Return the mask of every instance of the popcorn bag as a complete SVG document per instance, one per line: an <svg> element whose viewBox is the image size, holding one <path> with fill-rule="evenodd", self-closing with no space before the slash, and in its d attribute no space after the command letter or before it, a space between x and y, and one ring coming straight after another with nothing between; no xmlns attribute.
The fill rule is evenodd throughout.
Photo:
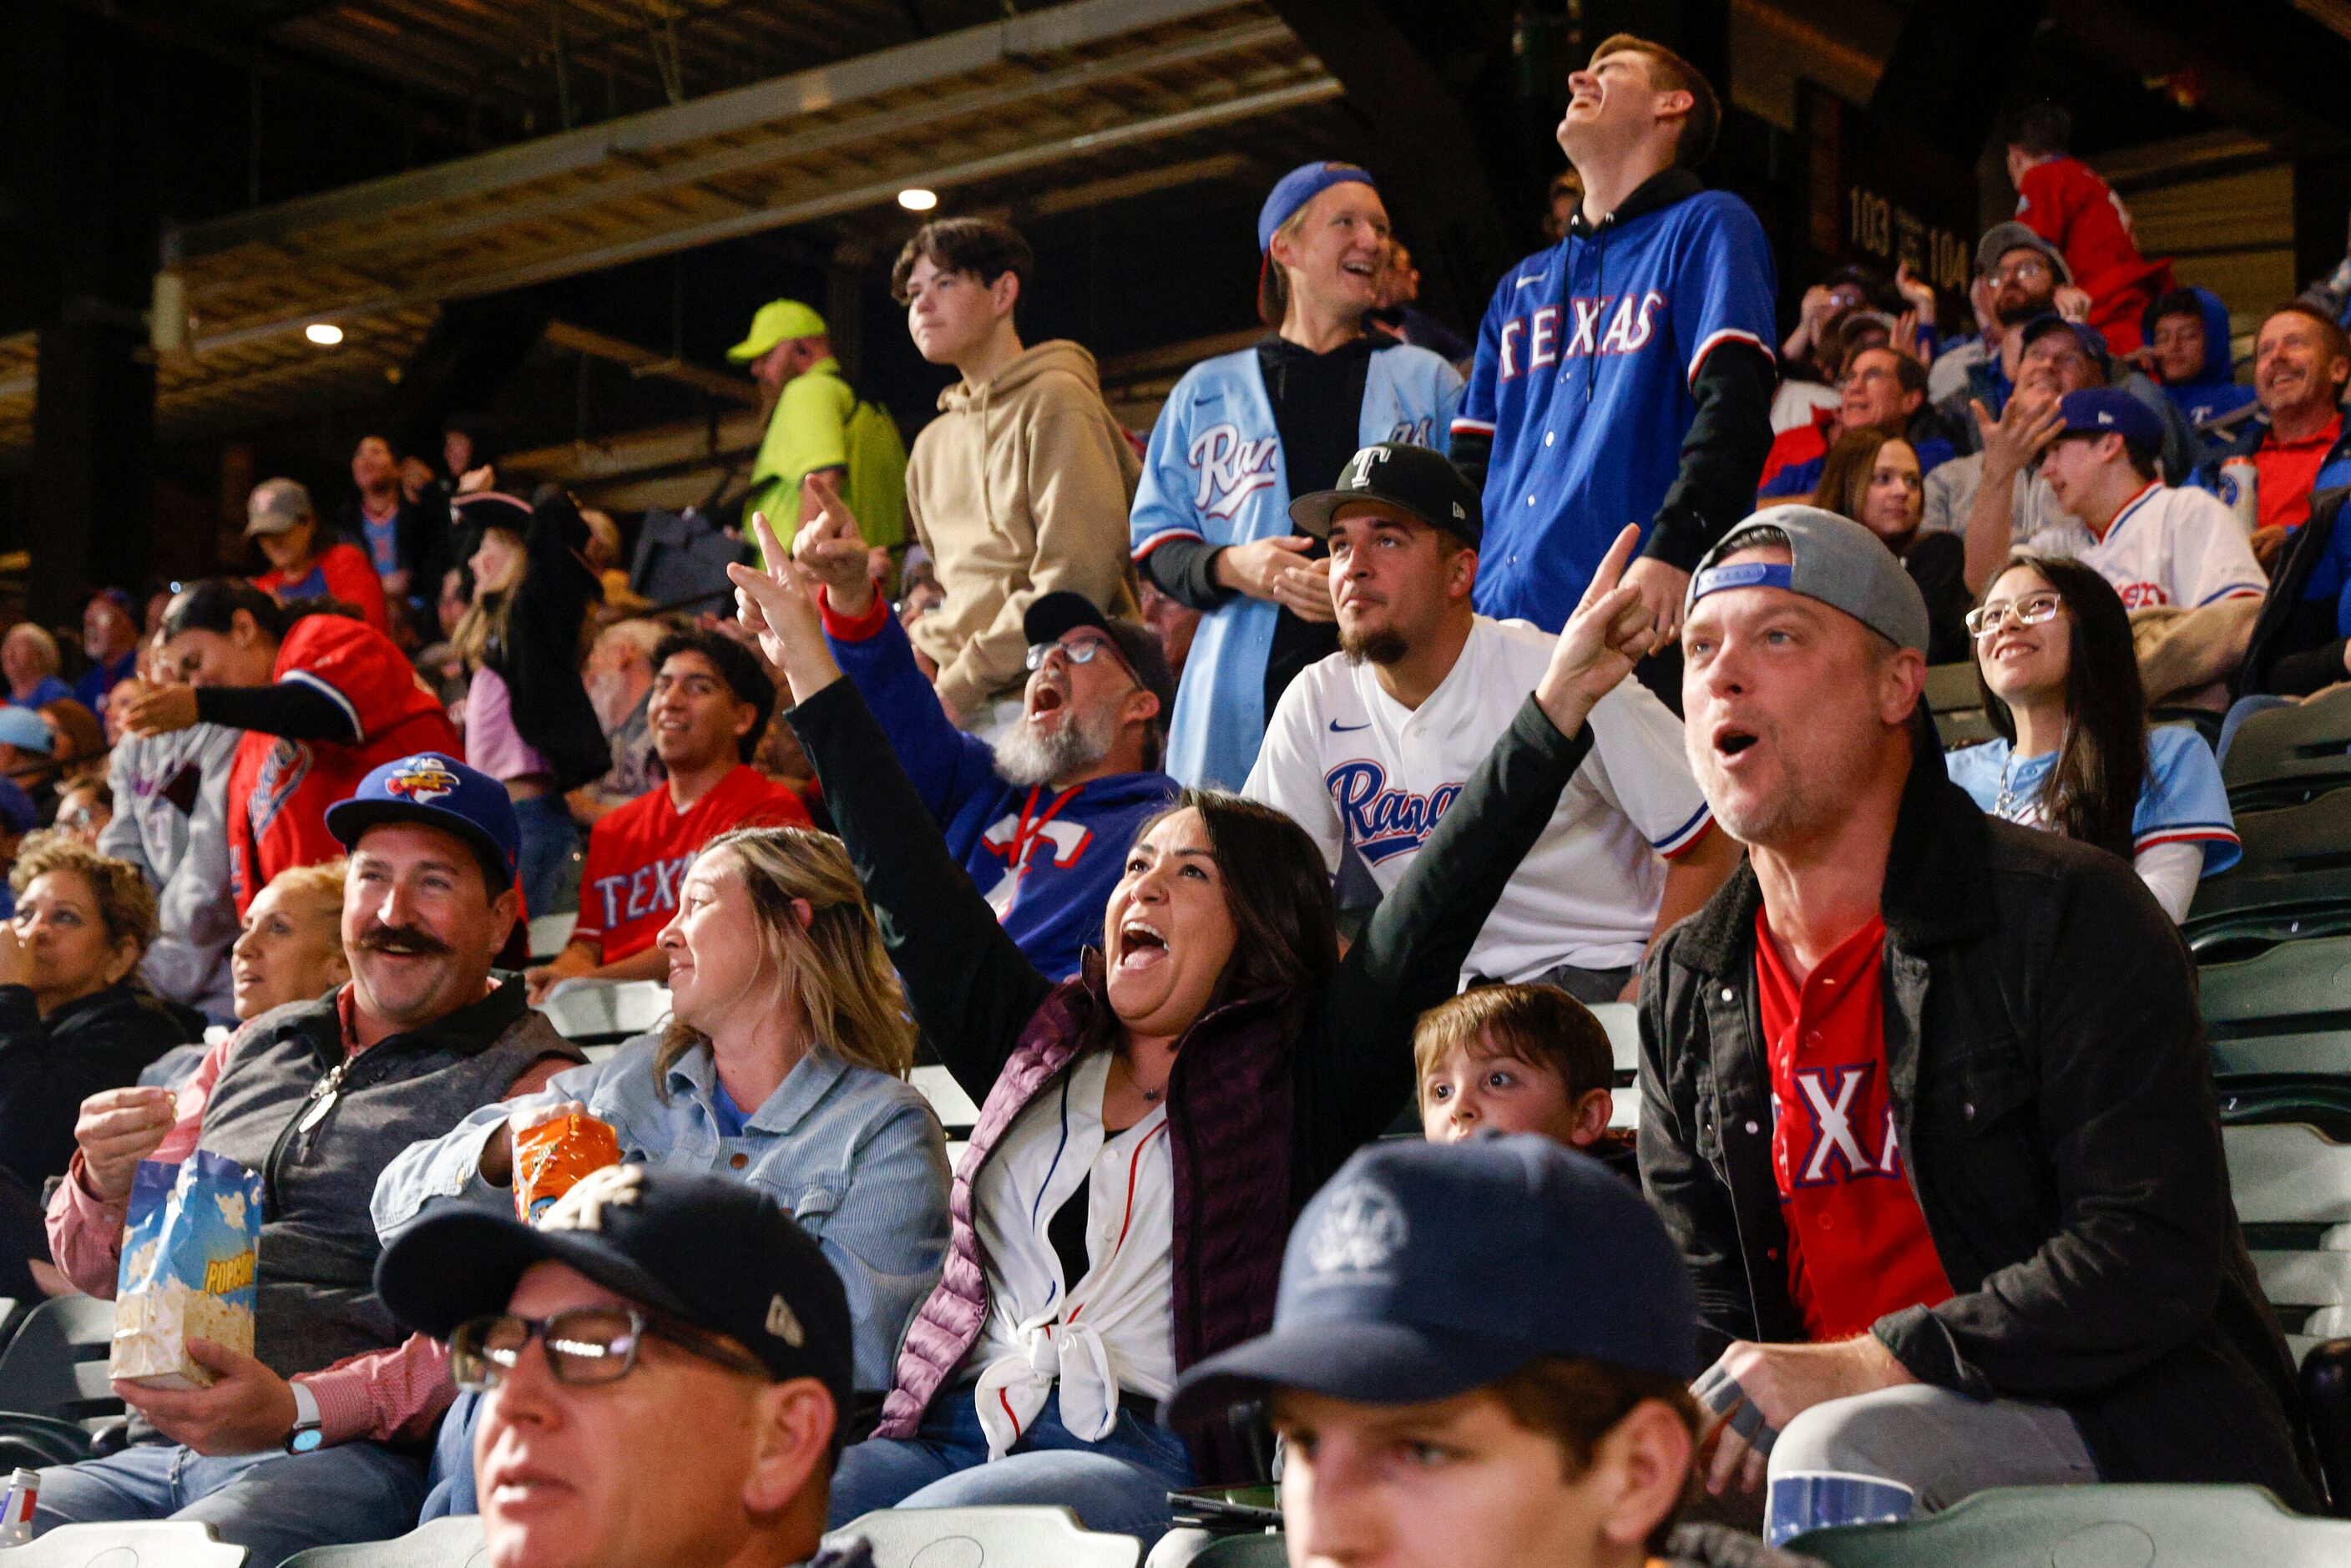
<svg viewBox="0 0 2351 1568"><path fill-rule="evenodd" d="M519 1218L535 1225L545 1210L585 1176L596 1169L621 1163L621 1153L614 1129L597 1118L577 1113L559 1117L512 1135L515 1200Z"/></svg>
<svg viewBox="0 0 2351 1568"><path fill-rule="evenodd" d="M187 1355L185 1342L194 1336L250 1354L254 1344L256 1270L263 1207L263 1178L231 1159L198 1149L178 1165L141 1161L135 1171L121 1256L110 1364L110 1375L158 1388L187 1389L210 1386L217 1376Z"/></svg>

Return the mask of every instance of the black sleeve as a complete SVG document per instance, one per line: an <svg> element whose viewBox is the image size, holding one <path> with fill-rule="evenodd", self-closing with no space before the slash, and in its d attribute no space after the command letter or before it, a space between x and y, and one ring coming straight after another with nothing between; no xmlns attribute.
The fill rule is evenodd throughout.
<svg viewBox="0 0 2351 1568"><path fill-rule="evenodd" d="M1773 439L1769 417L1775 380L1770 353L1742 341L1729 340L1707 355L1691 389L1697 413L1681 445L1678 475L1658 509L1645 554L1688 572L1733 525L1752 512L1762 469Z"/></svg>
<svg viewBox="0 0 2351 1568"><path fill-rule="evenodd" d="M915 1019L955 1078L976 1103L983 1103L1027 1025L1053 988L1011 939L947 846L854 684L844 676L786 713L815 769L839 833L854 864Z"/></svg>
<svg viewBox="0 0 2351 1568"><path fill-rule="evenodd" d="M2326 687L2351 680L2351 672L2346 672L2346 640L2338 636L2316 647L2281 656L2272 664L2262 685L2265 692L2280 695L2308 696Z"/></svg>
<svg viewBox="0 0 2351 1568"><path fill-rule="evenodd" d="M1186 607L1204 612L1212 612L1234 597L1237 591L1216 584L1213 574L1213 561L1224 547L1208 545L1206 541L1177 537L1165 538L1143 559L1144 570L1152 582L1162 591Z"/></svg>
<svg viewBox="0 0 2351 1568"><path fill-rule="evenodd" d="M1334 976L1318 996L1300 1045L1300 1124L1311 1127L1317 1181L1328 1176L1355 1147L1380 1134L1413 1096L1412 1034L1420 1014L1457 992L1464 962L1502 891L1556 812L1560 795L1592 747L1588 721L1573 737L1562 736L1531 695L1441 821L1401 881L1380 906Z"/></svg>
<svg viewBox="0 0 2351 1568"><path fill-rule="evenodd" d="M1492 434L1485 432L1457 431L1451 436L1447 451L1448 457L1468 479L1471 486L1482 493L1490 460Z"/></svg>
<svg viewBox="0 0 2351 1568"><path fill-rule="evenodd" d="M294 739L357 744L361 738L350 711L310 685L295 681L281 681L266 686L197 688L195 695L201 721Z"/></svg>

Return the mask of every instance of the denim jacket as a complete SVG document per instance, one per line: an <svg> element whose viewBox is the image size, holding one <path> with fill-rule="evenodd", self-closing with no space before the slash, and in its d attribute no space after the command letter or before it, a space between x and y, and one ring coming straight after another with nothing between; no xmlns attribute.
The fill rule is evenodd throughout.
<svg viewBox="0 0 2351 1568"><path fill-rule="evenodd" d="M372 1197L372 1218L385 1241L437 1199L453 1198L503 1209L513 1202L509 1189L490 1186L479 1175L480 1154L496 1127L515 1110L573 1099L615 1128L625 1160L740 1177L772 1196L821 1246L841 1276L856 1331L855 1379L860 1390L888 1389L900 1333L935 1282L948 1237L948 1168L941 1128L921 1094L907 1083L817 1050L804 1058L751 1117L740 1138L722 1138L714 1105L717 1076L707 1047L695 1048L667 1069L668 1103L657 1093L653 1064L660 1037L648 1035L627 1042L609 1059L565 1071L537 1095L482 1108L443 1137L413 1145L385 1167Z"/></svg>

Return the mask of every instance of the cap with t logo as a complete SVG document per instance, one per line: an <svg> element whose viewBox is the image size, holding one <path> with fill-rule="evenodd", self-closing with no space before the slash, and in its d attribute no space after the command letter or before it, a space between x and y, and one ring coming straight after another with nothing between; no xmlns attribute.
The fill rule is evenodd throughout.
<svg viewBox="0 0 2351 1568"><path fill-rule="evenodd" d="M1352 503L1378 502L1395 507L1428 525L1454 533L1476 549L1482 539L1482 510L1479 491L1444 455L1428 447L1390 441L1362 448L1343 466L1333 488L1303 496L1292 502L1288 512L1294 524L1310 536L1327 538L1338 508Z"/></svg>

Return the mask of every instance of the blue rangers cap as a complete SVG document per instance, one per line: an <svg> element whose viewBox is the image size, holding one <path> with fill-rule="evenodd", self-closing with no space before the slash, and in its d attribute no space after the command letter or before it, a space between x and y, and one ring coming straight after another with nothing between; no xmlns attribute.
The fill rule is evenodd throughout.
<svg viewBox="0 0 2351 1568"><path fill-rule="evenodd" d="M1369 172L1355 164L1328 161L1305 163L1286 173L1275 185L1261 207L1257 232L1261 255L1269 250L1275 233L1282 224L1322 191L1339 183L1360 183L1376 189L1376 183Z"/></svg>
<svg viewBox="0 0 2351 1568"><path fill-rule="evenodd" d="M2162 447L2163 425L2154 411L2126 389L2103 387L2082 389L2065 395L2059 405L2063 423L2058 437L2119 434L2140 462L2150 462Z"/></svg>
<svg viewBox="0 0 2351 1568"><path fill-rule="evenodd" d="M1686 1380L1697 1372L1697 1298L1675 1243L1640 1193L1593 1160L1539 1135L1522 1134L1454 1144L1377 1144L1356 1154L1305 1207L1286 1249L1272 1332L1197 1363L1180 1378L1168 1412L1171 1422L1186 1424L1275 1388L1292 1388L1370 1406L1409 1404L1451 1397L1499 1381L1539 1359L1582 1358Z"/></svg>
<svg viewBox="0 0 2351 1568"><path fill-rule="evenodd" d="M486 883L495 895L514 882L518 858L519 829L506 787L496 779L442 754L425 751L381 766L367 775L352 796L329 808L324 818L329 832L347 848L354 848L367 829L386 822L411 821L442 829L465 841L481 860Z"/></svg>

